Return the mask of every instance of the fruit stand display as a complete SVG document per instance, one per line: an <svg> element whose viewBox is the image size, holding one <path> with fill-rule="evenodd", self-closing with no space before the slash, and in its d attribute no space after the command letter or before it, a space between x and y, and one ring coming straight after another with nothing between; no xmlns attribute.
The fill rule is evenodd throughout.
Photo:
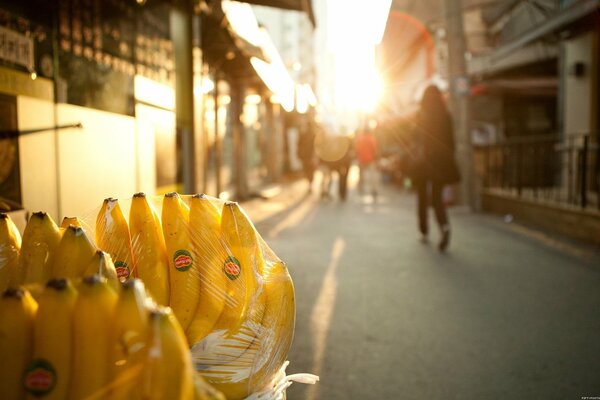
<svg viewBox="0 0 600 400"><path fill-rule="evenodd" d="M19 399L29 396L49 398L251 399L284 399L286 387L294 380L313 384L318 378L308 374L285 376L286 359L293 337L295 318L295 301L292 280L285 265L264 242L247 216L238 204L203 195L183 196L173 192L161 197L138 193L128 200L105 199L98 211L81 218L65 219L59 228L43 211L31 215L22 237L6 213L0 215L0 290L4 293L0 301L0 352L7 361L0 364L0 390L2 398Z"/></svg>

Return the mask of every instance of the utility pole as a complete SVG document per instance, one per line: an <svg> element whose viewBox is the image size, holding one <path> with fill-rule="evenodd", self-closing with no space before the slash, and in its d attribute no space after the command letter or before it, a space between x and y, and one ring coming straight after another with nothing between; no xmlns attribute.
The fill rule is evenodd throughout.
<svg viewBox="0 0 600 400"><path fill-rule="evenodd" d="M474 164L469 125L469 84L465 56L467 49L463 23L462 0L443 0L442 8L444 12L446 23L446 33L448 48L448 71L451 95L451 102L450 107L454 124L455 139L457 147L456 154L462 178L460 188L460 203L469 205L472 210L478 210L478 202L475 184Z"/></svg>

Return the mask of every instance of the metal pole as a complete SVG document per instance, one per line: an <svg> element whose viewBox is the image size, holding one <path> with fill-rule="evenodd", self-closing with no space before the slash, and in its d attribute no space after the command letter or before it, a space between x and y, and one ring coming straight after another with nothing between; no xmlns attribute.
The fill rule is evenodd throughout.
<svg viewBox="0 0 600 400"><path fill-rule="evenodd" d="M461 190L461 203L469 205L472 210L477 210L478 201L475 186L472 145L469 131L468 80L465 56L467 49L463 25L462 0L444 0L448 48L448 68L451 93L451 109L453 116L454 128L457 146L457 158L462 175Z"/></svg>
<svg viewBox="0 0 600 400"><path fill-rule="evenodd" d="M221 170L222 168L222 148L219 129L219 105L218 74L219 73L215 72L214 99L214 141L215 157L216 191L215 196L219 197L222 190Z"/></svg>
<svg viewBox="0 0 600 400"><path fill-rule="evenodd" d="M181 175L184 193L196 193L196 188L195 142L194 137L194 115L193 72L192 41L193 37L192 28L192 6L188 0L175 1L170 12L170 26L173 43L175 66L176 120L176 133L179 139L178 141L181 145L177 156L181 163Z"/></svg>

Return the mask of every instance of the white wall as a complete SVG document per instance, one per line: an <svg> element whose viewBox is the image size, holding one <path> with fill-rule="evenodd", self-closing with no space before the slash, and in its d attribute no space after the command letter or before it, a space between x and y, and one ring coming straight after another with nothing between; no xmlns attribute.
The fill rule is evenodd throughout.
<svg viewBox="0 0 600 400"><path fill-rule="evenodd" d="M593 31L569 40L564 41L564 52L565 56L564 63L565 71L563 76L564 90L564 129L566 134L588 133L594 130L594 115L596 83L598 72L598 44ZM585 66L585 74L581 77L575 77L571 72L571 68L577 62L582 62Z"/></svg>
<svg viewBox="0 0 600 400"><path fill-rule="evenodd" d="M69 129L59 131L58 150L60 189L60 209L62 216L76 216L85 217L99 208L104 198L113 197L121 199L130 198L136 190L136 127L134 118L67 104L58 104L57 108L58 124L65 124L79 122L83 123L83 129Z"/></svg>
<svg viewBox="0 0 600 400"><path fill-rule="evenodd" d="M59 218L55 148L55 130L49 130L21 136L19 140L20 173L22 197L22 202L25 209L31 212L42 211L48 212L56 222L60 223ZM17 101L18 129L23 130L53 127L55 123L54 118L54 102L36 99L30 97L18 96Z"/></svg>

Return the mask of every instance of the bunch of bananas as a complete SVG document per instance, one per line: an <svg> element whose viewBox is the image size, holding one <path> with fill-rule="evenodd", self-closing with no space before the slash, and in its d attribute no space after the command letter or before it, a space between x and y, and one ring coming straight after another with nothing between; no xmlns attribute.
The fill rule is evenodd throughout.
<svg viewBox="0 0 600 400"><path fill-rule="evenodd" d="M139 277L155 303L170 307L191 350L194 367L202 377L231 400L243 399L268 385L285 360L293 338L295 318L295 304L293 284L286 267L266 245L247 216L237 203L223 201L203 195L181 196L176 193L166 194L161 200L160 213L142 192L134 195L129 204L129 221L125 217L118 200L110 198L104 200L95 220L87 225L92 226L96 247L77 218L64 219L59 229L45 212L33 214L25 229L22 242L17 230L7 217L0 221L0 289L25 285L36 298L49 290L34 284L52 279L76 280L95 273L120 298L132 290L120 289L121 283ZM129 378L140 374L134 366L154 365L149 369L158 371L163 367L160 360L146 354L151 342L130 343L122 338L143 320L133 306L123 306L129 310L120 320L116 315L111 329L88 321L83 329L109 340L106 331L116 335L128 347L145 349L137 355L127 350L126 370L108 371L108 378L96 377L106 391L115 386L115 382L139 382ZM98 384L86 383L77 396L86 397L100 390ZM74 314L100 315L88 303ZM91 341L72 345L100 348ZM151 321L174 318L154 316ZM146 384L159 384L150 378ZM153 388L146 393L160 393ZM122 397L128 398L134 395L125 393Z"/></svg>
<svg viewBox="0 0 600 400"><path fill-rule="evenodd" d="M48 399L182 399L224 400L224 396L215 390L194 372L184 333L169 308L156 305L146 295L143 283L137 279L129 280L116 290L104 277L94 274L75 281L66 278L50 279L37 294L36 300L25 287L7 289L0 299L0 352L2 359L0 366L0 392L3 399L43 398Z"/></svg>

